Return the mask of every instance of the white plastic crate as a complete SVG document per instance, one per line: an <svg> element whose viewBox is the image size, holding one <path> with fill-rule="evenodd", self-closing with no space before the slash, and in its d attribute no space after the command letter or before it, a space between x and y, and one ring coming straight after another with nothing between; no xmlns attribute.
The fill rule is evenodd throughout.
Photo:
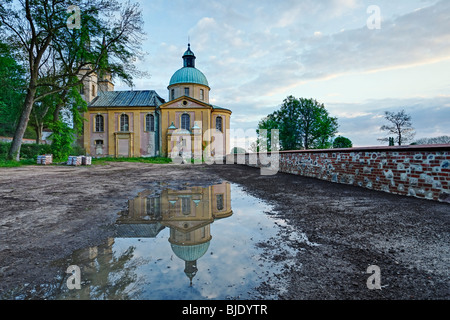
<svg viewBox="0 0 450 320"><path fill-rule="evenodd" d="M41 155L37 157L37 164L44 165L48 165L52 164L53 160L53 156L51 155Z"/></svg>
<svg viewBox="0 0 450 320"><path fill-rule="evenodd" d="M67 165L72 166L81 166L82 164L82 157L80 156L69 156L67 163Z"/></svg>
<svg viewBox="0 0 450 320"><path fill-rule="evenodd" d="M82 159L82 165L84 166L88 166L92 164L92 157L88 156L83 156Z"/></svg>

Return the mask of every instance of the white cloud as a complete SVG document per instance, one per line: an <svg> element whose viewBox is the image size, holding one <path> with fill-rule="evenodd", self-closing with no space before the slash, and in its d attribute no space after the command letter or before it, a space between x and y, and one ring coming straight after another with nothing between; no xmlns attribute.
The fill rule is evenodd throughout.
<svg viewBox="0 0 450 320"><path fill-rule="evenodd" d="M211 97L216 104L233 110L232 126L255 129L259 120L276 109L288 94L321 100L340 100L326 103L332 113L339 117L342 132L352 136L360 146L377 144L375 130L382 119L378 118L385 108L397 107L401 104L412 107L417 126L426 135L444 131L447 123L450 80L441 75L432 76L441 64L429 67L434 62L450 58L450 1L420 0L377 1L383 17L381 30L369 30L366 25L368 6L375 3L368 0L285 0L276 2L267 0L250 1L230 0L226 2L215 0L188 1L184 0L164 1L160 0L146 6L146 22L149 27L149 56L142 66L152 74L152 78L135 81L142 89L156 89L164 98L167 94L167 85L172 74L182 66L181 56L186 48L188 34L191 39L191 47L197 57L197 66L207 77L212 88ZM431 101L440 101L434 107ZM374 97L378 100L367 100Z"/></svg>

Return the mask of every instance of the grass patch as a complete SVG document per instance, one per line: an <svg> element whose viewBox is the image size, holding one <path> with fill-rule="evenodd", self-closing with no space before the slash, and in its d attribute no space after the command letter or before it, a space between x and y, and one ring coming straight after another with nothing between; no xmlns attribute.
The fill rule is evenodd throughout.
<svg viewBox="0 0 450 320"><path fill-rule="evenodd" d="M0 159L0 168L7 168L20 167L26 165L35 165L36 163L37 162L32 159L27 159L19 161L20 162L10 160L2 159Z"/></svg>
<svg viewBox="0 0 450 320"><path fill-rule="evenodd" d="M108 157L104 158L92 158L92 165L106 165L112 162L125 162L138 163L159 164L168 164L173 162L170 158L161 157L143 158L119 158ZM37 164L35 159L23 159L18 162L11 160L6 160L6 157L0 156L0 168L7 168L20 167L26 165L35 165ZM58 165L54 161L53 165Z"/></svg>
<svg viewBox="0 0 450 320"><path fill-rule="evenodd" d="M105 165L112 162L126 162L139 163L160 164L167 164L172 162L173 161L169 158L161 157L141 158L143 157L137 158L118 158L109 157L105 158L93 158L92 161L92 165Z"/></svg>

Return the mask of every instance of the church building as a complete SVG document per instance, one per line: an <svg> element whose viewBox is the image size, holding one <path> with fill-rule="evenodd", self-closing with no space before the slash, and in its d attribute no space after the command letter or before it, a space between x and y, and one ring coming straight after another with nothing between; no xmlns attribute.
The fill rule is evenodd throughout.
<svg viewBox="0 0 450 320"><path fill-rule="evenodd" d="M146 157L184 155L193 158L195 153L207 151L208 156L225 156L230 150L230 110L209 103L211 90L207 78L196 66L196 57L190 48L190 43L187 50L182 57L183 61L183 67L175 72L171 78L168 87L168 101L164 99L153 90L131 91L114 91L114 86L109 75L98 77L94 75L85 81L83 95L84 99L88 102L88 110L84 115L86 120L84 130L84 147L87 154L96 157Z"/></svg>

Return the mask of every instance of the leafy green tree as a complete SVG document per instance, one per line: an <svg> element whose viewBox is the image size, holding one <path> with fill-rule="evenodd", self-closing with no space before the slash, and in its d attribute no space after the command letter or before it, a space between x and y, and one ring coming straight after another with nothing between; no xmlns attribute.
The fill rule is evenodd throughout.
<svg viewBox="0 0 450 320"><path fill-rule="evenodd" d="M53 131L50 137L52 141L52 145L51 146L53 157L55 161L66 161L68 158L72 150L72 145L75 139L75 131L67 123L60 121L56 121L50 125L50 129Z"/></svg>
<svg viewBox="0 0 450 320"><path fill-rule="evenodd" d="M234 147L233 149L232 147L231 154L239 154L246 153L246 150L244 148L238 147Z"/></svg>
<svg viewBox="0 0 450 320"><path fill-rule="evenodd" d="M393 137L389 137L389 146L395 146L395 139Z"/></svg>
<svg viewBox="0 0 450 320"><path fill-rule="evenodd" d="M0 135L10 136L14 134L14 131L19 119L25 93L25 71L22 66L18 64L12 48L6 43L0 41Z"/></svg>
<svg viewBox="0 0 450 320"><path fill-rule="evenodd" d="M14 44L21 56L28 72L25 98L8 158L18 160L23 137L29 121L33 106L47 96L60 93L71 88L78 87L92 74L105 70L115 76L119 77L132 87L134 75L139 74L132 62L142 55L141 46L144 33L142 15L138 4L122 3L116 0L80 0L76 2L80 13L80 29L74 29L68 21L74 14L67 11L73 1L61 0L24 0L20 1L4 0L0 3L0 30L6 34L9 42Z"/></svg>
<svg viewBox="0 0 450 320"><path fill-rule="evenodd" d="M338 136L333 142L333 148L352 148L353 146L352 141L346 137Z"/></svg>
<svg viewBox="0 0 450 320"><path fill-rule="evenodd" d="M337 132L338 127L337 118L330 116L324 105L313 99L297 98L289 95L284 101L279 110L276 111L268 116L259 123L258 130L265 129L269 130L274 129L279 129L279 136L281 148L284 150L311 149L310 148L318 149L331 147L331 139ZM262 143L265 141L258 141Z"/></svg>
<svg viewBox="0 0 450 320"><path fill-rule="evenodd" d="M272 130L279 130L279 124L276 117L277 113L276 112L269 115L260 121L258 125L257 133L258 137L256 143L254 152L267 151L271 151L272 141ZM266 134L264 137L262 134L262 130L266 130Z"/></svg>

